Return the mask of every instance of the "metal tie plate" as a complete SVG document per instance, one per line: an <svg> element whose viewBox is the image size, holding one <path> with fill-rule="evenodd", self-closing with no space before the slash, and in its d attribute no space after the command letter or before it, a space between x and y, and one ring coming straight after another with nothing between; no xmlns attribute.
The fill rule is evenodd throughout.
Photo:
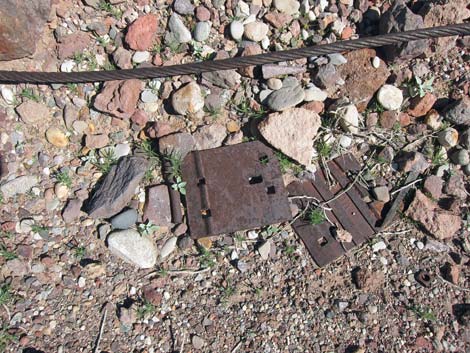
<svg viewBox="0 0 470 353"><path fill-rule="evenodd" d="M254 141L236 145L191 152L185 158L182 165L182 173L183 179L186 183L186 201L189 227L193 239L215 235L232 233L237 231L251 229L290 220L292 217L286 190L283 181L278 160L271 149L258 141Z"/></svg>

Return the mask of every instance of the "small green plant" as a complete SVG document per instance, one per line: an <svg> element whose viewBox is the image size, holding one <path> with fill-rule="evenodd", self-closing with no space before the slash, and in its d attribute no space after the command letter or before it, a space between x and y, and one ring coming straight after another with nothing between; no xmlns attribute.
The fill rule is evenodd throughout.
<svg viewBox="0 0 470 353"><path fill-rule="evenodd" d="M98 8L103 11L107 12L113 16L114 17L120 20L122 17L122 11L119 9L115 7L110 3L104 0L100 2Z"/></svg>
<svg viewBox="0 0 470 353"><path fill-rule="evenodd" d="M295 253L296 249L296 247L292 245L288 245L286 242L285 246L284 251L286 255L291 256Z"/></svg>
<svg viewBox="0 0 470 353"><path fill-rule="evenodd" d="M326 142L322 139L319 139L316 144L316 150L319 156L323 158L328 160L330 158L332 151L332 145Z"/></svg>
<svg viewBox="0 0 470 353"><path fill-rule="evenodd" d="M425 308L416 306L412 306L408 308L410 310L418 317L424 320L431 321L436 321L437 319L435 315L430 308Z"/></svg>
<svg viewBox="0 0 470 353"><path fill-rule="evenodd" d="M291 171L296 175L300 174L303 170L301 166L292 161L291 159L281 152L276 150L275 155L277 156L280 166L281 171L283 174L289 172L287 171Z"/></svg>
<svg viewBox="0 0 470 353"><path fill-rule="evenodd" d="M172 189L176 190L182 194L182 195L186 195L186 182L184 182L180 176L178 176L175 178L176 180L174 184L172 184Z"/></svg>
<svg viewBox="0 0 470 353"><path fill-rule="evenodd" d="M78 65L86 63L87 67L90 71L94 71L98 68L98 64L95 55L91 53L87 52L77 52L73 55L73 59Z"/></svg>
<svg viewBox="0 0 470 353"><path fill-rule="evenodd" d="M107 174L111 168L111 167L117 163L117 159L113 150L111 149L104 149L100 151L100 158L96 159L95 163L91 162L104 174Z"/></svg>
<svg viewBox="0 0 470 353"><path fill-rule="evenodd" d="M235 287L231 285L231 282L228 278L226 282L228 283L226 284L227 285L222 287L221 303L227 303L230 297L234 295L235 293Z"/></svg>
<svg viewBox="0 0 470 353"><path fill-rule="evenodd" d="M444 150L440 148L436 148L433 153L431 157L431 162L433 166L438 167L445 164L446 162L446 155L445 150Z"/></svg>
<svg viewBox="0 0 470 353"><path fill-rule="evenodd" d="M154 225L150 220L146 222L148 223L142 223L138 225L138 230L140 234L144 236L148 236L154 233L158 228L158 226Z"/></svg>
<svg viewBox="0 0 470 353"><path fill-rule="evenodd" d="M166 277L169 273L169 271L163 268L159 268L157 271L157 274L161 277Z"/></svg>
<svg viewBox="0 0 470 353"><path fill-rule="evenodd" d="M99 45L103 47L105 47L110 43L110 39L109 36L105 35L107 36L102 36L96 37L96 39Z"/></svg>
<svg viewBox="0 0 470 353"><path fill-rule="evenodd" d="M20 96L24 98L32 100L36 102L40 102L41 100L40 96L36 94L35 94L33 90L28 88L26 88L21 91Z"/></svg>
<svg viewBox="0 0 470 353"><path fill-rule="evenodd" d="M280 232L281 230L280 228L273 225L271 225L267 227L263 232L266 236L270 237Z"/></svg>
<svg viewBox="0 0 470 353"><path fill-rule="evenodd" d="M80 260L84 258L86 255L86 248L84 246L80 246L75 249L75 257Z"/></svg>
<svg viewBox="0 0 470 353"><path fill-rule="evenodd" d="M162 50L161 44L157 43L155 43L150 50L150 52L154 55L159 54L163 51Z"/></svg>
<svg viewBox="0 0 470 353"><path fill-rule="evenodd" d="M111 71L116 69L116 65L112 62L108 60L107 59L103 65L103 69L106 71Z"/></svg>
<svg viewBox="0 0 470 353"><path fill-rule="evenodd" d="M36 224L36 223L31 226L31 231L34 233L39 233L46 232L48 229L49 228L40 224Z"/></svg>
<svg viewBox="0 0 470 353"><path fill-rule="evenodd" d="M261 297L263 293L263 292L262 288L259 288L259 287L255 289L255 292L256 296Z"/></svg>
<svg viewBox="0 0 470 353"><path fill-rule="evenodd" d="M370 114L371 113L377 113L379 114L385 111L385 108L374 98L368 106L365 111L365 114L366 116Z"/></svg>
<svg viewBox="0 0 470 353"><path fill-rule="evenodd" d="M250 101L246 98L244 98L236 105L233 108L237 115L241 116L243 118L254 119L258 119L263 117L266 115L266 111L264 107L262 106L261 106L257 109L252 108Z"/></svg>
<svg viewBox="0 0 470 353"><path fill-rule="evenodd" d="M5 245L1 244L0 247L0 257L2 257L6 260L11 260L17 258L17 256L15 253L8 250Z"/></svg>
<svg viewBox="0 0 470 353"><path fill-rule="evenodd" d="M215 259L213 253L206 249L202 246L199 246L199 252L200 252L199 256L199 260L202 268L206 268L210 267L211 268L216 265Z"/></svg>
<svg viewBox="0 0 470 353"><path fill-rule="evenodd" d="M8 304L12 299L12 297L10 285L5 283L0 286L0 306L3 305Z"/></svg>
<svg viewBox="0 0 470 353"><path fill-rule="evenodd" d="M2 192L0 192L0 204L3 204L4 202L4 197Z"/></svg>
<svg viewBox="0 0 470 353"><path fill-rule="evenodd" d="M63 170L63 171L57 173L55 176L58 182L68 187L69 188L71 188L72 184L72 180L67 170Z"/></svg>
<svg viewBox="0 0 470 353"><path fill-rule="evenodd" d="M5 352L8 345L12 342L17 341L17 337L13 335L11 335L8 331L8 327L7 325L3 325L0 329L0 351Z"/></svg>
<svg viewBox="0 0 470 353"><path fill-rule="evenodd" d="M170 163L170 176L174 178L178 178L179 177L181 178L182 157L180 153L175 151L172 151L172 152L165 154L163 157L166 161Z"/></svg>
<svg viewBox="0 0 470 353"><path fill-rule="evenodd" d="M142 320L149 316L154 314L156 312L156 308L152 303L145 301L144 301L141 306L137 308L137 317L141 320Z"/></svg>
<svg viewBox="0 0 470 353"><path fill-rule="evenodd" d="M146 156L150 159L159 159L159 155L158 154L154 149L150 140L142 140L137 146L141 151L145 153Z"/></svg>
<svg viewBox="0 0 470 353"><path fill-rule="evenodd" d="M326 220L324 212L321 208L312 208L307 214L308 220L311 225L318 225L322 223Z"/></svg>
<svg viewBox="0 0 470 353"><path fill-rule="evenodd" d="M408 89L409 94L411 97L415 97L419 95L419 97L424 97L428 91L429 92L432 93L434 89L433 88L434 76L423 82L424 81L420 78L414 75L413 80L409 81L406 85Z"/></svg>
<svg viewBox="0 0 470 353"><path fill-rule="evenodd" d="M78 90L78 85L74 83L67 83L67 85L66 85L69 90L72 94L78 94L79 88Z"/></svg>

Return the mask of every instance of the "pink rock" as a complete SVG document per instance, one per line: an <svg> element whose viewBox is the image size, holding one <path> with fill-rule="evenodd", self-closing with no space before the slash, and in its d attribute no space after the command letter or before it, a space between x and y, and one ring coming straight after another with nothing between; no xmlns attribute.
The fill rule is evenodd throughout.
<svg viewBox="0 0 470 353"><path fill-rule="evenodd" d="M198 21L209 21L211 15L209 10L204 6L200 5L201 6L196 7L196 17Z"/></svg>
<svg viewBox="0 0 470 353"><path fill-rule="evenodd" d="M119 81L110 81L105 83L103 89L97 96L94 105L96 109L102 112L107 113L121 119L128 119L134 114L136 107L142 88L142 83L140 80L132 79L133 80Z"/></svg>
<svg viewBox="0 0 470 353"><path fill-rule="evenodd" d="M424 191L430 194L432 198L438 200L441 196L442 194L443 180L437 176L433 175L427 177L424 183L423 187Z"/></svg>
<svg viewBox="0 0 470 353"><path fill-rule="evenodd" d="M408 111L409 114L414 117L420 117L424 116L431 110L437 99L436 96L431 93L426 93L423 97L419 97L419 96L412 99L410 103L410 108Z"/></svg>
<svg viewBox="0 0 470 353"><path fill-rule="evenodd" d="M143 51L149 49L151 45L157 30L158 18L154 15L146 15L139 18L129 26L127 34L125 40L131 49Z"/></svg>
<svg viewBox="0 0 470 353"><path fill-rule="evenodd" d="M170 226L172 218L171 217L171 212L169 192L167 185L158 185L148 189L147 194L147 199L144 207L144 211L143 220L145 221L149 220L154 224L158 226Z"/></svg>
<svg viewBox="0 0 470 353"><path fill-rule="evenodd" d="M105 147L109 142L109 137L105 134L98 134L96 135L86 135L85 140L86 147L90 148L91 149L97 149Z"/></svg>
<svg viewBox="0 0 470 353"><path fill-rule="evenodd" d="M417 190L414 200L410 205L406 213L406 215L416 221L420 222L429 233L442 240L450 238L454 236L461 226L461 219L459 215L456 215L439 207L437 203L433 201L426 196L419 190Z"/></svg>
<svg viewBox="0 0 470 353"><path fill-rule="evenodd" d="M87 33L79 31L69 35L65 36L61 41L57 48L58 52L58 56L60 60L73 57L77 53L81 53L87 48L91 41L90 37Z"/></svg>
<svg viewBox="0 0 470 353"><path fill-rule="evenodd" d="M131 120L132 122L140 126L145 126L148 121L148 118L145 112L141 110L138 110L132 115Z"/></svg>

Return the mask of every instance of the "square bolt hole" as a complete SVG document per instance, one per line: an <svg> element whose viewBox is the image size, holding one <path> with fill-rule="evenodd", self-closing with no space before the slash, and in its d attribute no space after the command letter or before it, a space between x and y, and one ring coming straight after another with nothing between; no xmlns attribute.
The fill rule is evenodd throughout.
<svg viewBox="0 0 470 353"><path fill-rule="evenodd" d="M326 244L327 246L328 240L324 237L322 237L318 239L318 242L321 247L325 246Z"/></svg>
<svg viewBox="0 0 470 353"><path fill-rule="evenodd" d="M274 194L276 193L275 186L270 186L266 188L266 190L267 194Z"/></svg>
<svg viewBox="0 0 470 353"><path fill-rule="evenodd" d="M249 184L251 185L255 184L259 184L263 182L263 178L262 175L257 175L259 176L254 176L249 178Z"/></svg>

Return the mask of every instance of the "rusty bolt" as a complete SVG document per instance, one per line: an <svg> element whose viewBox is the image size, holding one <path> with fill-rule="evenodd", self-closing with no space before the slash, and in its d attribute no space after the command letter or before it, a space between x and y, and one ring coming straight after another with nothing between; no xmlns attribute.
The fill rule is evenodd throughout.
<svg viewBox="0 0 470 353"><path fill-rule="evenodd" d="M424 270L420 270L415 274L415 278L418 283L425 287L430 287L433 277L428 271Z"/></svg>

